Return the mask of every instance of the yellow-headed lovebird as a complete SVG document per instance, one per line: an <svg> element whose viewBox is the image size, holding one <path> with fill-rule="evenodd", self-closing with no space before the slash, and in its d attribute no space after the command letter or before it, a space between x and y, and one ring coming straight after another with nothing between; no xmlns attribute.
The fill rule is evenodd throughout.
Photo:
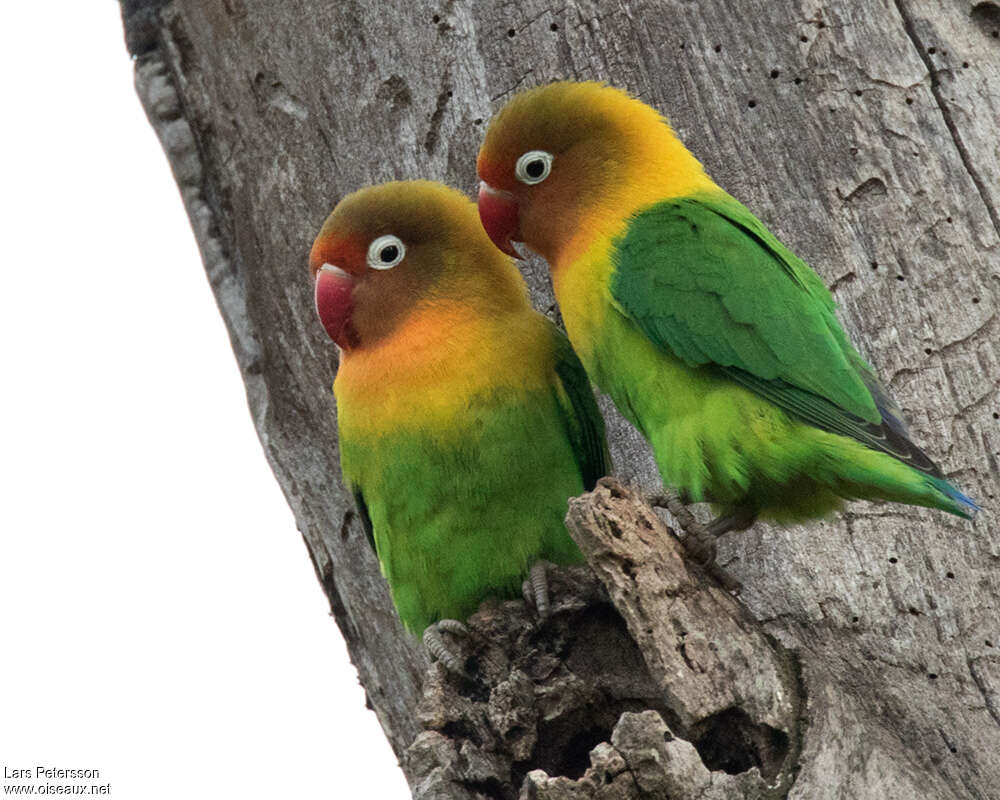
<svg viewBox="0 0 1000 800"><path fill-rule="evenodd" d="M414 181L368 187L343 198L324 223L310 254L317 312L324 328L341 350L334 386L343 475L388 582L397 611L406 628L418 634L437 620L467 618L487 595L508 596L518 591L534 562L578 563L583 557L563 526L568 498L589 489L608 471L604 427L585 372L564 335L547 318L531 309L525 284L513 262L495 249L479 223L474 202L459 192L434 182Z"/></svg>
<svg viewBox="0 0 1000 800"><path fill-rule="evenodd" d="M515 255L511 241L521 241L547 260L569 338L592 379L651 443L664 484L693 499L711 501L723 515L710 528L716 534L746 526L759 516L792 523L820 516L840 507L842 499L884 499L936 508L967 517L977 506L945 480L938 467L911 441L901 413L874 372L853 347L836 318L833 298L816 273L778 241L745 207L717 186L657 111L620 90L600 84L562 82L528 90L513 98L490 123L478 158L480 215L485 228L500 249Z"/></svg>

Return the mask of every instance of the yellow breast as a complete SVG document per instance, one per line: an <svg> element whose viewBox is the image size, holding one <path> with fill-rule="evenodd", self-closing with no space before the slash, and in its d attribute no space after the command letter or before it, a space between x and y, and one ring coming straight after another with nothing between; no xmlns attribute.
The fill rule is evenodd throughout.
<svg viewBox="0 0 1000 800"><path fill-rule="evenodd" d="M453 429L457 420L473 412L469 399L503 387L537 387L549 380L547 372L552 360L552 345L543 328L545 321L531 310L501 314L489 319L458 306L430 308L413 313L392 336L375 346L344 353L334 385L341 434L362 436L411 427Z"/></svg>

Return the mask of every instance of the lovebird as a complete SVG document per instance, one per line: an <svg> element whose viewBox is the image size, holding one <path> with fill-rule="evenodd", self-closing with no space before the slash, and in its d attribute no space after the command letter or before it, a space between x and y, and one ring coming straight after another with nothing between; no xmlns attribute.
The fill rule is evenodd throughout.
<svg viewBox="0 0 1000 800"><path fill-rule="evenodd" d="M936 508L967 518L977 508L910 439L902 413L876 375L848 339L836 317L834 299L816 272L784 246L748 209L714 183L658 111L618 89L592 82L560 82L525 91L512 99L489 124L477 161L481 221L496 246L515 256L511 242L521 242L546 259L569 339L590 376L650 443L664 484L691 501L710 501L720 516L708 527L713 535L748 527L758 517L789 524L827 515L848 499L882 499Z"/></svg>
<svg viewBox="0 0 1000 800"><path fill-rule="evenodd" d="M587 375L566 338L550 320L530 307L526 285L512 261L495 249L480 225L475 203L457 190L430 181L406 181L367 187L345 197L329 215L315 240L309 258L319 320L341 351L334 385L342 471L405 628L418 635L438 620L461 620L471 614L485 597L517 594L535 562L580 563L583 557L564 526L568 498L590 489L609 470L604 427Z"/></svg>

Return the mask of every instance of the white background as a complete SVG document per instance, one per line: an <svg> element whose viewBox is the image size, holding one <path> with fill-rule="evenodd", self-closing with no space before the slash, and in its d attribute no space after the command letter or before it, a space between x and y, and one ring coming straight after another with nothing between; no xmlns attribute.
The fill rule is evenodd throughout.
<svg viewBox="0 0 1000 800"><path fill-rule="evenodd" d="M360 688L290 512L265 462L248 416L242 385L167 164L136 99L116 1L7 2L0 35L4 98L0 129L2 249L0 288L0 727L0 768L98 768L118 800L169 798L345 798L359 795L359 777L376 798L407 798L405 783Z"/></svg>

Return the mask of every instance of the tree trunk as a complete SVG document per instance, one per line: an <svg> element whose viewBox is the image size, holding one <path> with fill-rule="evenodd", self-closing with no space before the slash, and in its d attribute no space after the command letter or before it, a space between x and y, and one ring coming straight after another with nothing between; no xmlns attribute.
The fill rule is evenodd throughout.
<svg viewBox="0 0 1000 800"><path fill-rule="evenodd" d="M1000 455L997 261L1000 229L1000 5L966 0L828 1L703 0L542 2L245 0L122 0L139 95L170 159L246 383L249 404L263 447L291 506L364 686L417 797L661 798L1000 798L1000 537L993 513ZM570 505L569 525L594 568L556 572L556 615L540 629L520 601L484 607L474 619L467 682L445 675L402 630L339 475L331 384L337 357L314 317L305 259L323 218L346 191L383 180L426 177L474 190L474 158L488 117L517 89L559 78L600 79L628 89L664 112L718 182L742 200L831 284L848 332L902 401L916 434L956 483L987 507L974 524L905 506L858 504L829 522L785 529L760 524L722 540L719 560L745 587L736 600L680 560L678 546L644 505L614 481ZM609 422L617 476L633 487L657 485L648 448L616 415ZM529 281L540 308L555 309L543 264L531 263Z"/></svg>

